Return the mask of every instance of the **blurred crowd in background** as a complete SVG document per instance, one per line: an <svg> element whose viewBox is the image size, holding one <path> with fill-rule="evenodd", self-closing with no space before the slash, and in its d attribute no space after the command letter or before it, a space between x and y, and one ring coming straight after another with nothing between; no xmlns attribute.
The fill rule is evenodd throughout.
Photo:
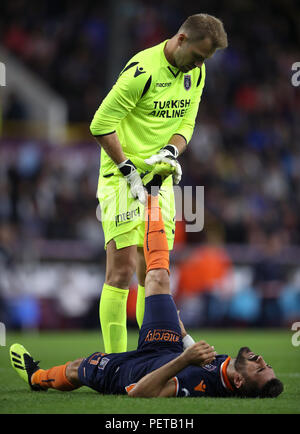
<svg viewBox="0 0 300 434"><path fill-rule="evenodd" d="M172 284L175 297L185 322L191 326L242 325L279 326L300 318L300 269L299 265L300 227L300 89L291 84L292 64L300 60L300 7L297 1L203 1L199 11L193 2L124 0L121 7L129 23L129 43L124 56L124 65L135 52L161 42L174 34L187 16L200 12L207 12L222 19L229 38L229 47L207 61L207 77L193 137L186 152L179 158L183 168L182 186L205 186L205 215L204 230L197 233L184 231L185 223L178 220L175 247L171 257L173 270ZM88 142L66 147L26 140L13 143L2 137L0 153L0 299L3 314L14 311L15 317L7 315L5 321L12 326L22 325L50 327L95 325L90 319L98 301L105 268L105 255L101 225L98 221L96 191L99 166L99 150L93 139ZM0 26L1 44L59 93L67 102L70 122L89 122L107 92L108 61L110 54L110 6L104 2L36 1L28 8L26 0L4 1L0 7ZM9 103L3 114L4 120L27 120L26 108L12 90ZM134 324L135 282L128 307ZM58 267L53 280L45 278L51 267ZM31 281L29 263L36 273L46 272ZM11 293L11 281L19 272L19 279ZM26 302L28 307L28 322L24 320ZM17 306L23 296L20 313Z"/></svg>

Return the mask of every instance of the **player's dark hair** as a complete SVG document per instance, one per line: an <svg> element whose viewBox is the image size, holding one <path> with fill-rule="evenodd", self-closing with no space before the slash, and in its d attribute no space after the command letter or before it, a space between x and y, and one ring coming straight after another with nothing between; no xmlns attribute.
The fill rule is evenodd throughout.
<svg viewBox="0 0 300 434"><path fill-rule="evenodd" d="M278 378L273 378L265 383L263 387L260 389L255 381L248 381L240 388L235 390L235 395L239 397L248 398L274 398L281 394L284 388L282 383Z"/></svg>
<svg viewBox="0 0 300 434"><path fill-rule="evenodd" d="M274 378L270 380L261 388L259 396L261 398L274 398L281 394L283 390L284 389L283 384L279 379L275 378Z"/></svg>
<svg viewBox="0 0 300 434"><path fill-rule="evenodd" d="M214 48L225 49L228 45L227 33L224 28L222 21L214 16L201 13L203 14L196 14L188 17L184 23L181 26L178 33L185 32L187 35L190 41L202 40L208 37L211 39Z"/></svg>

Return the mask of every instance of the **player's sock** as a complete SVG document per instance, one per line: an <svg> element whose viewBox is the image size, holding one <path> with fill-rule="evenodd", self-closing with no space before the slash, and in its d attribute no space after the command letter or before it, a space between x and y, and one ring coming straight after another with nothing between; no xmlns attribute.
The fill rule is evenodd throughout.
<svg viewBox="0 0 300 434"><path fill-rule="evenodd" d="M162 162L156 164L152 170L141 175L144 186L149 194L153 195L157 195L162 184L167 177L174 173L175 169L174 167L167 163Z"/></svg>
<svg viewBox="0 0 300 434"><path fill-rule="evenodd" d="M146 220L145 225L144 252L147 268L147 272L153 269L165 269L169 272L169 249L160 207L159 204L159 200L158 196L148 195L148 205L144 215Z"/></svg>
<svg viewBox="0 0 300 434"><path fill-rule="evenodd" d="M141 328L143 322L145 305L145 287L141 285L138 285L137 299L136 304L136 318L139 328Z"/></svg>
<svg viewBox="0 0 300 434"><path fill-rule="evenodd" d="M129 290L127 289L121 289L105 284L104 283L101 295L99 311L100 321L105 351L107 353L114 353L125 352L127 349L127 301Z"/></svg>
<svg viewBox="0 0 300 434"><path fill-rule="evenodd" d="M47 370L40 369L33 373L31 378L31 382L33 386L37 385L44 389L52 388L57 390L64 391L71 391L80 387L74 385L67 379L66 374L66 367L71 362L67 362L66 364L58 366L53 367Z"/></svg>

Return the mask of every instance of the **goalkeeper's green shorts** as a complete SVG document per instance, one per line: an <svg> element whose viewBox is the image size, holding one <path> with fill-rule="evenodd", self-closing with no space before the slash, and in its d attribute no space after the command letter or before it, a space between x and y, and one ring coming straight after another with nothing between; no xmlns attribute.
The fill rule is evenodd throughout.
<svg viewBox="0 0 300 434"><path fill-rule="evenodd" d="M120 174L114 174L108 177L99 176L97 195L99 201L101 212L101 221L105 238L105 250L108 242L114 239L117 249L119 249L133 245L137 245L139 247L143 247L145 226L144 207L138 200L132 197L129 186L125 178ZM159 200L165 227L169 250L173 249L175 230L175 216L176 212L172 178L170 175L163 183L159 195Z"/></svg>

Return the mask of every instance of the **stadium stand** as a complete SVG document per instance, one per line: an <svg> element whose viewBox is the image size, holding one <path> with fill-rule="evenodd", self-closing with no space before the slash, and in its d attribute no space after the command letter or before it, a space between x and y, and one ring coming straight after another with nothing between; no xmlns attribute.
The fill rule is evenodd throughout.
<svg viewBox="0 0 300 434"><path fill-rule="evenodd" d="M300 11L297 1L230 2L201 1L201 10L222 17L229 36L229 47L207 62L207 80L197 120L196 128L188 150L181 158L183 173L181 185L205 186L205 224L203 232L183 234L181 221L172 260L178 271L187 256L200 246L212 245L216 241L227 253L234 267L233 292L224 305L219 303L219 289L215 288L216 303L207 324L280 325L299 317L300 276L299 271L300 231L300 128L300 88L291 84L292 64L299 60L299 27ZM84 123L85 134L67 146L23 136L18 127L19 138L12 137L3 130L0 152L0 261L1 265L0 294L3 313L9 308L19 312L12 300L29 293L41 308L51 310L45 299L59 297L57 285L63 286L63 278L77 280L78 298L74 297L73 311L66 313L61 296L61 323L46 321L37 313L35 304L26 301L28 309L33 309L36 327L71 325L94 325L87 320L94 297L98 299L104 265L103 234L97 218L96 188L99 165L99 149L87 133L90 120L105 94L109 82L110 8L102 3L58 1L34 1L34 6L28 8L23 0L3 2L0 7L0 34L3 47L36 74L67 102L69 124ZM186 16L196 12L194 5L164 0L158 1L122 1L128 29L128 45L120 64L120 68L133 53L171 36ZM3 108L3 125L13 122L17 125L30 121L27 108L13 89ZM51 274L51 261L58 271L60 280L48 288L41 271ZM28 279L28 263L36 267L35 281L30 285ZM70 268L77 276L72 278L67 266L80 262L78 269ZM270 241L275 233L277 245L270 249ZM258 268L263 263L269 272L268 276ZM271 295L266 281L275 283ZM22 323L19 317L10 326L18 326ZM16 280L18 276L26 283L20 285ZM174 280L174 292L179 291ZM216 311L221 313L217 322Z"/></svg>

